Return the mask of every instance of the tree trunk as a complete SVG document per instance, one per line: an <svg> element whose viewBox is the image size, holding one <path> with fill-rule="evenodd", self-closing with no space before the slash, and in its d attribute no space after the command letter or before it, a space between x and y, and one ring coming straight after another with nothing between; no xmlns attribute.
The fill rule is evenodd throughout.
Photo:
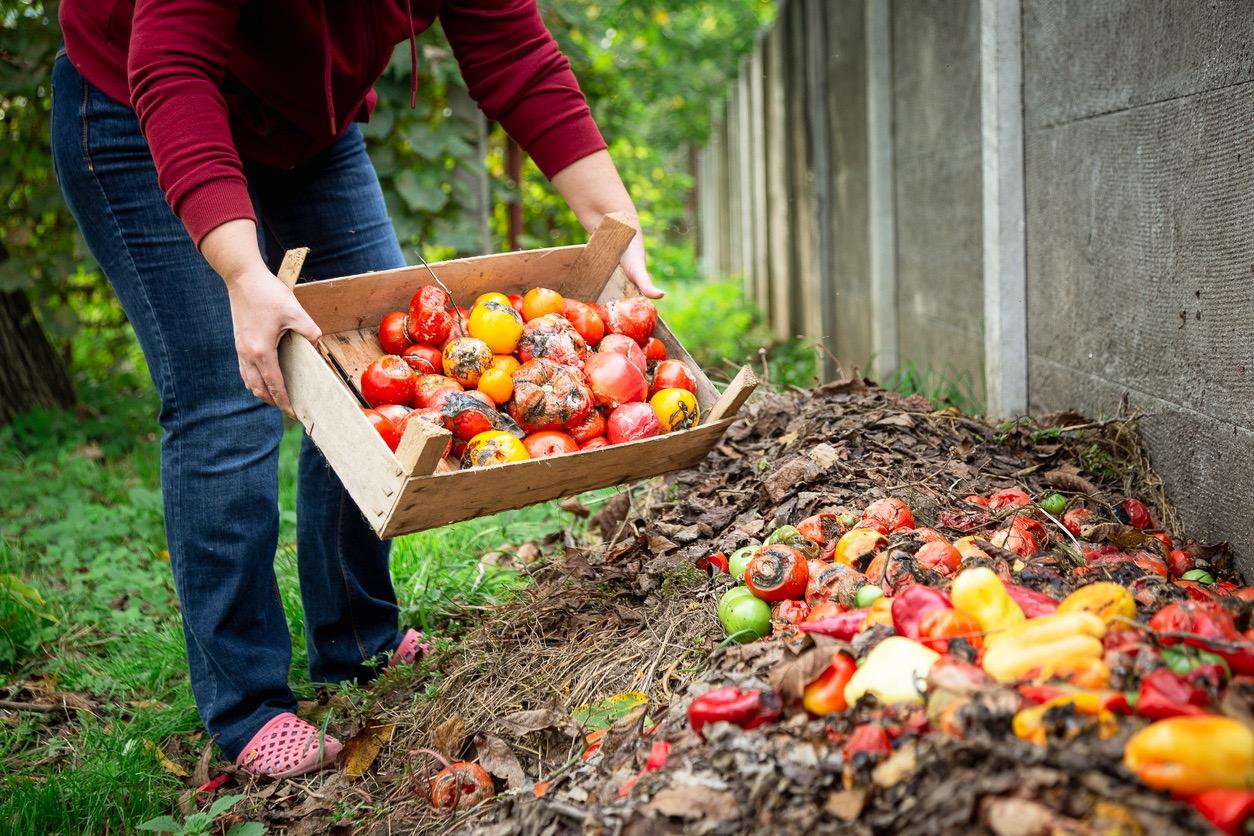
<svg viewBox="0 0 1254 836"><path fill-rule="evenodd" d="M23 291L0 292L0 424L7 424L17 415L37 407L54 408L72 406L75 400L75 393L65 365L45 336Z"/></svg>

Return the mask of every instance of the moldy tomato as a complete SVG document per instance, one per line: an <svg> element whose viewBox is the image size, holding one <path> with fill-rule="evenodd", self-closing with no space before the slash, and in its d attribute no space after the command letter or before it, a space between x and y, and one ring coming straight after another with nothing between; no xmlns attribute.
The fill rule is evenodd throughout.
<svg viewBox="0 0 1254 836"><path fill-rule="evenodd" d="M444 425L456 438L467 441L479 434L501 427L499 414L490 398L477 390L460 393L451 393L440 409Z"/></svg>
<svg viewBox="0 0 1254 836"><path fill-rule="evenodd" d="M530 457L521 441L507 432L493 430L478 434L468 442L462 458L463 467L479 467L492 466L526 460Z"/></svg>
<svg viewBox="0 0 1254 836"><path fill-rule="evenodd" d="M400 311L386 313L380 323L378 330L378 338L385 353L403 355L411 342L407 331L406 314Z"/></svg>
<svg viewBox="0 0 1254 836"><path fill-rule="evenodd" d="M562 295L550 289L538 287L530 290L522 297L522 308L521 313L524 320L528 322L546 315L563 313L565 301Z"/></svg>
<svg viewBox="0 0 1254 836"><path fill-rule="evenodd" d="M475 299L472 307L482 304L493 302L512 307L511 298L501 292L485 292Z"/></svg>
<svg viewBox="0 0 1254 836"><path fill-rule="evenodd" d="M455 381L440 374L423 374L416 377L414 405L418 407L431 407L440 408L448 392L463 392L463 387Z"/></svg>
<svg viewBox="0 0 1254 836"><path fill-rule="evenodd" d="M864 557L879 549L887 542L887 538L877 530L868 528L854 528L847 532L838 540L833 553L833 558L836 562L854 566Z"/></svg>
<svg viewBox="0 0 1254 836"><path fill-rule="evenodd" d="M451 340L443 350L443 367L446 375L465 387L473 387L477 385L482 373L490 367L493 356L491 349L482 340L472 337L462 337Z"/></svg>
<svg viewBox="0 0 1254 836"><path fill-rule="evenodd" d="M620 334L608 334L600 343L599 352L604 354L613 353L623 355L637 367L643 375L647 373L647 359L641 347L628 337Z"/></svg>
<svg viewBox="0 0 1254 836"><path fill-rule="evenodd" d="M662 389L651 398L650 405L656 413L664 432L686 429L696 426L700 418L700 409L694 394L686 390L677 388Z"/></svg>
<svg viewBox="0 0 1254 836"><path fill-rule="evenodd" d="M565 318L557 314L547 314L527 322L518 346L518 357L524 363L534 359L542 359L577 368L581 368L588 353L586 342Z"/></svg>
<svg viewBox="0 0 1254 836"><path fill-rule="evenodd" d="M628 358L621 354L598 352L588 357L583 370L590 390L597 405L615 408L622 404L643 401L647 393L647 383L643 374Z"/></svg>
<svg viewBox="0 0 1254 836"><path fill-rule="evenodd" d="M426 421L434 426L443 428L443 416L439 410L428 408L416 408L408 413L397 425L399 434L402 438L410 421ZM452 449L454 439L450 438L442 455L447 457Z"/></svg>
<svg viewBox="0 0 1254 836"><path fill-rule="evenodd" d="M1022 490L1017 488L1010 488L996 491L991 494L988 501L988 508L993 511L1011 507L1020 507L1032 504L1030 496Z"/></svg>
<svg viewBox="0 0 1254 836"><path fill-rule="evenodd" d="M578 452L579 447L575 440L568 434L556 431L541 431L527 436L521 441L532 459L545 458L568 453Z"/></svg>
<svg viewBox="0 0 1254 836"><path fill-rule="evenodd" d="M395 451L399 443L401 434L393 420L373 409L363 409L363 413L371 425L381 437L390 450Z"/></svg>
<svg viewBox="0 0 1254 836"><path fill-rule="evenodd" d="M434 346L423 344L413 344L408 346L402 354L403 359L417 374L442 374L443 370L442 351Z"/></svg>
<svg viewBox="0 0 1254 836"><path fill-rule="evenodd" d="M696 382L693 373L679 360L663 360L657 364L654 371L651 392L655 393L663 389L674 388L684 389L695 393Z"/></svg>
<svg viewBox="0 0 1254 836"><path fill-rule="evenodd" d="M394 355L384 355L371 363L362 373L360 388L363 397L372 407L387 404L413 405L415 401L416 374L401 357Z"/></svg>
<svg viewBox="0 0 1254 836"><path fill-rule="evenodd" d="M1138 529L1151 528L1152 521L1147 508L1142 502L1133 498L1128 498L1115 508L1115 516L1120 522Z"/></svg>
<svg viewBox="0 0 1254 836"><path fill-rule="evenodd" d="M790 599L800 599L804 596L809 578L808 565L804 556L792 547L777 544L762 547L757 550L746 571L746 585L755 596L769 603Z"/></svg>
<svg viewBox="0 0 1254 836"><path fill-rule="evenodd" d="M592 409L592 395L581 380L578 372L557 363L541 359L527 361L514 375L514 393L508 405L509 413L524 431L556 430L582 421Z"/></svg>
<svg viewBox="0 0 1254 836"><path fill-rule="evenodd" d="M570 425L567 429L572 438L581 445L599 436L603 436L606 431L606 421L600 410L594 409L582 420Z"/></svg>
<svg viewBox="0 0 1254 836"><path fill-rule="evenodd" d="M606 324L610 332L628 336L643 346L652 334L657 321L657 312L653 302L640 296L635 298L614 300L606 304Z"/></svg>
<svg viewBox="0 0 1254 836"><path fill-rule="evenodd" d="M493 300L477 303L471 311L467 324L467 331L469 336L483 341L494 354L510 354L516 349L524 329L522 318L510 305Z"/></svg>
<svg viewBox="0 0 1254 836"><path fill-rule="evenodd" d="M654 410L647 404L640 402L622 404L612 411L607 421L607 435L610 445L653 437L660 434L662 427Z"/></svg>
<svg viewBox="0 0 1254 836"><path fill-rule="evenodd" d="M822 512L806 518L797 524L798 533L821 546L826 545L829 541L834 542L845 529L838 514L827 512Z"/></svg>
<svg viewBox="0 0 1254 836"><path fill-rule="evenodd" d="M604 436L598 436L585 442L580 445L580 450L585 451L605 448L609 446L609 440Z"/></svg>
<svg viewBox="0 0 1254 836"><path fill-rule="evenodd" d="M592 306L580 301L572 299L566 299L564 303L563 314L589 346L597 346L605 335L605 324Z"/></svg>
<svg viewBox="0 0 1254 836"><path fill-rule="evenodd" d="M489 774L478 764L462 761L458 761L443 769L436 775L431 784L431 803L437 809L445 810L456 809L468 809L492 797L495 793L494 784Z"/></svg>
<svg viewBox="0 0 1254 836"><path fill-rule="evenodd" d="M916 553L915 557L920 565L946 576L953 574L959 567L963 557L954 546L942 540L925 542Z"/></svg>
<svg viewBox="0 0 1254 836"><path fill-rule="evenodd" d="M445 291L435 286L424 286L419 289L411 299L407 321L407 328L410 339L415 343L441 344L447 339L454 323L454 317L449 311L451 300Z"/></svg>
<svg viewBox="0 0 1254 836"><path fill-rule="evenodd" d="M914 520L910 509L902 500L895 498L886 498L875 501L867 507L863 514L862 519L866 521L879 523L887 529L885 533L890 533L901 530L914 528Z"/></svg>

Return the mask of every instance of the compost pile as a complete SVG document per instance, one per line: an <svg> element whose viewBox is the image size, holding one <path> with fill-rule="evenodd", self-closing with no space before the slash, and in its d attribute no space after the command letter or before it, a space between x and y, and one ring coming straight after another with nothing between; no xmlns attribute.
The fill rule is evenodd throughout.
<svg viewBox="0 0 1254 836"><path fill-rule="evenodd" d="M1159 758L1184 757L1201 741L1213 770L1248 776L1254 751L1245 751L1254 700L1248 603L1227 550L1183 538L1129 420L1094 422L1067 412L997 427L850 379L814 389L771 394L753 403L704 464L644 490L621 493L591 513L594 545L555 533L525 595L503 606L468 614L478 625L431 656L415 676L432 676L439 689L417 700L407 687L393 688L344 735L369 758L322 784L318 797L354 796L376 812L376 825L400 832L474 831L484 833L991 832L999 834L1199 832L1208 826L1191 803L1147 786ZM1180 714L1215 725L1140 744L1142 771L1124 765L1129 739L1155 721ZM469 778L431 804L432 777L452 761L473 762L494 780L485 800ZM1208 801L1213 815L1241 819L1249 794L1218 792ZM753 608L788 584L765 625L728 610L749 597ZM749 558L749 592L722 568ZM1195 791L1229 779L1200 774L1205 765L1187 769ZM792 551L808 574L798 593ZM294 819L270 807L274 825Z"/></svg>

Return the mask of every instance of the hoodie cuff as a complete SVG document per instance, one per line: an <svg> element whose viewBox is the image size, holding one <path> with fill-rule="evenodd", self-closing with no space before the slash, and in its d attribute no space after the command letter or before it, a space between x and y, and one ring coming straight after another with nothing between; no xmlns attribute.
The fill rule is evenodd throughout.
<svg viewBox="0 0 1254 836"><path fill-rule="evenodd" d="M529 145L527 151L541 172L550 180L558 173L575 162L598 151L606 149L607 145L591 115L586 115L574 121L559 123L540 134Z"/></svg>
<svg viewBox="0 0 1254 836"><path fill-rule="evenodd" d="M197 248L207 234L215 228L231 220L240 219L256 220L250 196L246 185L242 180L230 179L216 179L200 184L185 194L174 210L184 224Z"/></svg>

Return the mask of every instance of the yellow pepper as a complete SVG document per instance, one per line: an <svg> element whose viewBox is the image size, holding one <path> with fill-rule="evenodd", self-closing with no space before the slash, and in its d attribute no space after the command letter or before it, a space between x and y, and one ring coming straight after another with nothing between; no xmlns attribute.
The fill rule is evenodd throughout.
<svg viewBox="0 0 1254 836"><path fill-rule="evenodd" d="M1108 626L1118 622L1129 622L1135 617L1136 605L1131 593L1121 585L1111 582L1099 582L1084 586L1074 591L1063 600L1058 608L1057 613L1086 612L1095 614Z"/></svg>
<svg viewBox="0 0 1254 836"><path fill-rule="evenodd" d="M1046 616L1025 621L1002 631L987 635L982 663L985 671L1000 682L1016 681L1034 669L1065 663L1073 666L1079 664L1077 657L1099 659L1104 655L1101 638L1105 633L1105 626L1100 618L1090 613L1078 612Z"/></svg>
<svg viewBox="0 0 1254 836"><path fill-rule="evenodd" d="M1042 681L1057 679L1078 687L1096 690L1105 689L1109 684L1111 672L1104 659L1083 655L1060 658L1043 666L1037 680Z"/></svg>
<svg viewBox="0 0 1254 836"><path fill-rule="evenodd" d="M891 612L893 597L883 596L873 601L868 612L864 627L869 628L878 625L882 625L892 627L894 623Z"/></svg>
<svg viewBox="0 0 1254 836"><path fill-rule="evenodd" d="M1066 729L1069 720L1077 716L1096 718L1099 736L1104 739L1114 736L1118 729L1117 721L1112 712L1103 707L1104 697L1098 694L1086 693L1076 693L1053 698L1039 705L1019 711L1013 718L1012 727L1016 736L1039 745L1046 745L1049 727Z"/></svg>
<svg viewBox="0 0 1254 836"><path fill-rule="evenodd" d="M954 580L951 590L951 599L955 608L973 616L985 632L1002 630L1024 621L1025 617L1021 608L1008 594L1002 582L992 570L984 567L974 567L962 571Z"/></svg>
<svg viewBox="0 0 1254 836"><path fill-rule="evenodd" d="M883 640L870 651L845 687L846 702L851 706L865 694L872 694L885 704L922 703L927 673L940 658L940 654L911 639L893 635Z"/></svg>
<svg viewBox="0 0 1254 836"><path fill-rule="evenodd" d="M1151 788L1189 794L1215 789L1254 789L1254 732L1238 720L1216 715L1212 716L1181 716L1160 720L1137 732L1127 742L1124 752L1124 765Z"/></svg>

